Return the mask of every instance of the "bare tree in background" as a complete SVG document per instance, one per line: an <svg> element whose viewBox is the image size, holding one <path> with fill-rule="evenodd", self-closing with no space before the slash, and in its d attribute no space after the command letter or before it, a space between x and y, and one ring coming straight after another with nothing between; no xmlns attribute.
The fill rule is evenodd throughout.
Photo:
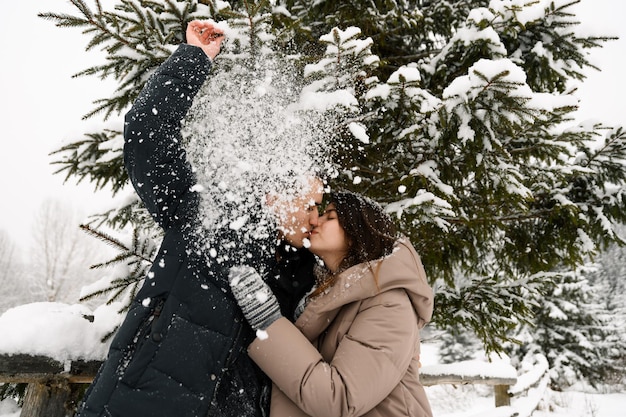
<svg viewBox="0 0 626 417"><path fill-rule="evenodd" d="M15 244L15 242L5 230L0 230L0 289L2 287L3 295L0 299L0 314L10 308L30 301L30 295L28 291L28 284L25 280L24 268L22 264L20 248Z"/></svg>
<svg viewBox="0 0 626 417"><path fill-rule="evenodd" d="M96 262L95 258L101 246L90 237L80 230L79 225L84 220L82 215L73 207L66 203L56 200L46 200L42 204L34 219L33 226L33 244L29 261L29 273L32 277L33 290L38 300L74 303L78 301L80 290L83 286L92 282L96 273L88 268Z"/></svg>
<svg viewBox="0 0 626 417"><path fill-rule="evenodd" d="M12 270L14 266L15 262L14 258L15 254L15 244L5 230L0 230L0 283L4 286L8 281L11 277Z"/></svg>

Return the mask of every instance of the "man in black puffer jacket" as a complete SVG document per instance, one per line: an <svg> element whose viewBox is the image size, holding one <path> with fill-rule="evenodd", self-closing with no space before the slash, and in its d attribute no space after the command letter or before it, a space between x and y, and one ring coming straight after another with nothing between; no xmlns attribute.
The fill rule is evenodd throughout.
<svg viewBox="0 0 626 417"><path fill-rule="evenodd" d="M196 181L181 143L181 121L191 106L194 97L208 76L212 60L219 52L223 33L209 23L193 21L187 29L187 44L182 44L153 74L126 117L124 155L129 177L146 207L165 232L162 244L149 274L112 342L108 356L88 390L78 412L79 417L203 417L210 416L231 417L263 416L270 400L263 394L267 381L246 354L246 348L255 336L230 293L228 275L229 268L243 262L265 272L273 288L282 299L283 314L290 317L296 302L312 285L313 256L306 250L281 250L275 258L266 256L268 242L250 243L240 255L235 253L227 264L209 263L205 254L197 252L199 197L190 190ZM301 219L308 222L307 216L316 217L316 210L302 207ZM320 193L313 197L316 202L322 198ZM302 244L291 240L295 247Z"/></svg>

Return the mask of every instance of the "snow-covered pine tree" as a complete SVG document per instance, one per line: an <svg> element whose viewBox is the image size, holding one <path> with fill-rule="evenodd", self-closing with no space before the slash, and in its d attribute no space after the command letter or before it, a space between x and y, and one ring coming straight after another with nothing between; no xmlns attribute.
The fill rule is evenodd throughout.
<svg viewBox="0 0 626 417"><path fill-rule="evenodd" d="M584 69L592 67L584 49L599 46L603 39L576 35L575 1L546 2L499 1L483 2L407 2L397 3L370 2L364 11L359 2L319 3L322 14L299 3L300 16L314 32L337 22L357 26L374 39L371 49L380 59L380 67L368 76L363 91L354 91L363 111L358 119L359 133L345 136L340 181L344 187L360 191L387 204L388 211L398 214L400 224L418 248L432 276L439 278L436 322L441 325L463 322L485 341L487 349L498 350L498 342L509 338L516 326L532 316L532 302L540 303L540 294L550 290L552 272L574 269L607 240L619 240L612 230L612 224L624 221L624 131L600 126L568 126L577 103L572 90L573 81L584 80ZM440 27L441 22L456 22L454 29ZM407 37L395 37L394 27ZM414 25L424 28L424 33L410 28Z"/></svg>
<svg viewBox="0 0 626 417"><path fill-rule="evenodd" d="M599 382L605 385L617 387L623 387L626 383L626 335L623 330L626 326L626 247L613 243L597 257L594 267L585 275L598 296L595 300L597 320L604 324L603 335L603 349L602 354L610 366L606 366L599 370ZM626 227L622 226L617 229L620 236L626 236Z"/></svg>
<svg viewBox="0 0 626 417"><path fill-rule="evenodd" d="M547 293L534 311L535 318L532 326L524 326L520 333L523 343L519 346L513 345L509 353L520 359L528 354L541 353L547 357L550 367L552 389L560 390L582 382L600 388L609 385L619 385L623 376L624 364L623 315L612 314L603 303L607 296L602 286L591 286L587 276L593 275L593 269L582 268L578 271L554 275L553 279L556 285Z"/></svg>
<svg viewBox="0 0 626 417"><path fill-rule="evenodd" d="M79 11L79 17L49 13L42 15L61 26L82 27L91 40L87 47L103 47L109 58L106 65L94 66L80 74L115 77L120 86L114 97L98 101L93 114L117 115L131 103L149 74L181 40L186 21L205 16L247 24L251 41L242 45L261 45L277 52L299 55L295 70L308 63L304 93L343 94L345 100L325 109L341 123L336 129L335 172L334 186L359 191L385 204L418 249L437 292L435 323L440 326L463 326L477 333L488 351L500 351L503 342L514 339L517 325L534 322L533 312L558 283L554 274L577 270L596 249L611 241L620 241L612 226L624 221L626 134L621 128L573 125L572 114L576 107L575 82L584 80L586 70L593 67L586 53L608 39L577 34L576 0L537 0L358 2L260 1L158 1L118 0L116 10L104 11L97 0L92 11L84 0L71 0ZM61 173L118 190L126 183L120 160L121 140L118 132L103 130L58 151ZM136 206L129 206L100 219L117 228L133 220L136 227L145 226L145 217L135 221ZM268 24L255 39L257 17Z"/></svg>
<svg viewBox="0 0 626 417"><path fill-rule="evenodd" d="M463 361L476 360L482 352L481 346L481 342L473 333L468 332L466 328L452 325L440 333L442 334L434 336L437 338L439 347L437 351L441 363L457 363Z"/></svg>

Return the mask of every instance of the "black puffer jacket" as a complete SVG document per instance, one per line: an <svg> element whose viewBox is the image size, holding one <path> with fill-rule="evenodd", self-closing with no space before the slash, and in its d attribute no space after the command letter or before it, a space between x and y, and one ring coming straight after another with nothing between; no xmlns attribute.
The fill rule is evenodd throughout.
<svg viewBox="0 0 626 417"><path fill-rule="evenodd" d="M159 253L142 287L112 343L107 359L87 392L79 411L79 417L111 416L129 417L262 416L268 399L263 396L265 378L244 352L254 335L229 292L227 278L228 268L242 259L233 253L231 265L210 263L197 249L196 223L199 199L190 189L195 180L181 144L180 124L197 92L208 76L211 62L200 48L182 44L176 51L153 75L126 117L125 132L125 162L132 183L147 208L165 232ZM259 242L259 246L244 248L253 255L246 263L265 273L287 310L291 310L293 303L312 283L312 257L308 252L288 253L280 262L270 261L260 247L267 247L268 242ZM294 274L299 276L292 285Z"/></svg>

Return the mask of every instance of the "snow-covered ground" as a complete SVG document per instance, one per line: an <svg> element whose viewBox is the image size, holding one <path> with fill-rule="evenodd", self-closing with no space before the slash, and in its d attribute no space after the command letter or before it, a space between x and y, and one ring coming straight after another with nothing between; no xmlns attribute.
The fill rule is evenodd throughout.
<svg viewBox="0 0 626 417"><path fill-rule="evenodd" d="M531 416L536 417L626 417L626 393L608 393L604 394L579 391L555 392L548 390L538 409ZM491 387L478 385L470 386L462 386L440 385L426 388L433 409L434 417L495 417L499 415L498 410L494 406L493 391ZM515 399L511 405L515 405Z"/></svg>
<svg viewBox="0 0 626 417"><path fill-rule="evenodd" d="M34 303L17 307L6 312L0 318L0 354L23 353L46 355L61 361L73 360L78 358L97 359L105 356L106 348L98 340L123 318L116 313L116 306L101 307L92 312L84 306L58 303ZM626 417L626 392L617 393L613 392L601 393L578 389L565 392L554 392L547 389L532 389L523 397L513 397L511 407L522 411L530 404L540 403L538 410L533 413L532 417ZM495 408L493 387L484 385L438 385L426 388L435 417L499 417L512 408ZM511 372L511 367L506 359L495 360L481 368L479 359L467 362L460 366L452 365L452 371L457 374L473 374L508 377ZM444 368L439 363L436 345L423 344L420 358L424 372L437 373L437 369ZM0 417L19 417L20 410L12 399L0 402ZM518 379L518 386L526 376L533 377L532 370Z"/></svg>

